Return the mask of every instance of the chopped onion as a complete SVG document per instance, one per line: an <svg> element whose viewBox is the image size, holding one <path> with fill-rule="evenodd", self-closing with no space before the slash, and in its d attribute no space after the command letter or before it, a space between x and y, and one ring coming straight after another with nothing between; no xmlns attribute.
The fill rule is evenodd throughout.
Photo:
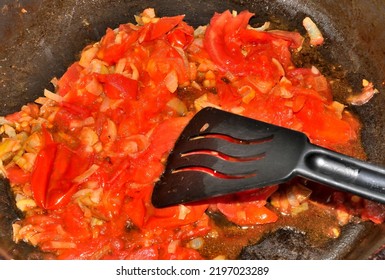
<svg viewBox="0 0 385 280"><path fill-rule="evenodd" d="M44 96L58 103L61 103L63 101L63 97L50 91L46 89L44 89Z"/></svg>
<svg viewBox="0 0 385 280"><path fill-rule="evenodd" d="M316 24L313 22L311 18L307 17L305 17L303 21L303 25L307 32L310 38L310 44L313 46L318 46L323 44L324 40L323 36Z"/></svg>
<svg viewBox="0 0 385 280"><path fill-rule="evenodd" d="M269 81L265 81L261 79L259 79L248 77L247 80L258 90L262 93L267 93L273 88L274 84L273 82Z"/></svg>
<svg viewBox="0 0 385 280"><path fill-rule="evenodd" d="M103 92L103 87L99 81L94 77L86 86L85 88L88 92L97 96L101 95Z"/></svg>
<svg viewBox="0 0 385 280"><path fill-rule="evenodd" d="M107 136L110 141L113 142L116 140L117 136L117 127L115 123L110 119L107 119Z"/></svg>
<svg viewBox="0 0 385 280"><path fill-rule="evenodd" d="M73 181L74 183L78 183L79 184L83 182L98 170L100 166L95 164L92 164L90 168L80 175L74 178Z"/></svg>
<svg viewBox="0 0 385 280"><path fill-rule="evenodd" d="M202 237L198 237L193 239L189 242L189 244L190 248L198 250L202 248L204 244L204 239Z"/></svg>
<svg viewBox="0 0 385 280"><path fill-rule="evenodd" d="M177 248L180 244L180 240L173 240L173 242L172 240L168 246L168 250L167 248L168 253L173 254L176 252Z"/></svg>
<svg viewBox="0 0 385 280"><path fill-rule="evenodd" d="M127 60L126 58L123 58L119 59L119 60L115 66L115 73L117 73L122 74L126 66Z"/></svg>
<svg viewBox="0 0 385 280"><path fill-rule="evenodd" d="M273 58L272 59L273 64L277 67L278 72L282 77L285 76L285 71L282 65L277 59Z"/></svg>
<svg viewBox="0 0 385 280"><path fill-rule="evenodd" d="M132 70L132 73L130 78L134 80L138 80L139 78L139 72L136 66L132 63L130 63L130 66Z"/></svg>
<svg viewBox="0 0 385 280"><path fill-rule="evenodd" d="M308 210L308 205L307 201L311 193L311 190L299 184L296 184L285 189L284 191L276 192L271 196L271 204L281 212L282 214L287 215L292 214L290 215L295 215L301 212Z"/></svg>
<svg viewBox="0 0 385 280"><path fill-rule="evenodd" d="M177 74L175 70L171 70L166 76L164 80L166 86L168 90L172 93L173 93L177 90L178 86L178 78Z"/></svg>
<svg viewBox="0 0 385 280"><path fill-rule="evenodd" d="M183 101L176 97L174 97L169 101L167 102L167 106L172 109L176 112L181 116L184 116L188 111L187 107Z"/></svg>
<svg viewBox="0 0 385 280"><path fill-rule="evenodd" d="M85 68L87 68L90 64L91 62L95 57L99 49L95 45L91 47L87 49L86 49L82 52L81 57L79 63L79 65Z"/></svg>
<svg viewBox="0 0 385 280"><path fill-rule="evenodd" d="M207 94L204 94L198 98L194 100L194 106L197 111L198 111L206 107L214 107L220 109L220 107L208 101L208 97Z"/></svg>
<svg viewBox="0 0 385 280"><path fill-rule="evenodd" d="M118 154L121 156L131 156L136 154L139 152L143 151L148 148L150 144L148 136L140 134L135 135L129 136L120 140L120 147L121 152Z"/></svg>
<svg viewBox="0 0 385 280"><path fill-rule="evenodd" d="M333 238L334 238L334 239L339 237L341 232L341 229L338 227L333 227L335 226L331 227L330 227L327 232L328 237Z"/></svg>
<svg viewBox="0 0 385 280"><path fill-rule="evenodd" d="M98 136L94 130L88 127L83 127L80 133L80 136L79 136L81 143L87 146L91 146L90 147L96 144L99 140Z"/></svg>
<svg viewBox="0 0 385 280"><path fill-rule="evenodd" d="M24 198L26 199L21 199L16 202L16 204L17 208L24 212L28 210L36 207L37 206L35 201L33 199L29 198Z"/></svg>
<svg viewBox="0 0 385 280"><path fill-rule="evenodd" d="M17 151L21 146L18 140L13 138L7 138L0 143L0 159L4 160L9 153Z"/></svg>
<svg viewBox="0 0 385 280"><path fill-rule="evenodd" d="M191 209L190 209L182 204L180 205L179 206L179 212L178 219L183 220L185 219L187 215L191 212Z"/></svg>
<svg viewBox="0 0 385 280"><path fill-rule="evenodd" d="M265 31L269 29L271 24L270 22L264 22L264 24L262 26L258 27L253 27L249 25L248 24L247 29L255 30L260 31Z"/></svg>
<svg viewBox="0 0 385 280"><path fill-rule="evenodd" d="M342 119L342 115L345 108L345 105L337 101L333 101L331 105L330 104L331 109L335 111L335 112L338 116L341 120Z"/></svg>
<svg viewBox="0 0 385 280"><path fill-rule="evenodd" d="M379 93L379 91L375 88L374 87L373 83L370 82L364 79L362 82L363 87L364 87L361 93L349 96L347 99L347 102L352 105L362 105L367 103L375 94Z"/></svg>
<svg viewBox="0 0 385 280"><path fill-rule="evenodd" d="M242 101L247 104L249 104L255 97L256 93L254 89L250 86L248 85L244 85L246 86L243 86L238 89L238 93L242 96Z"/></svg>

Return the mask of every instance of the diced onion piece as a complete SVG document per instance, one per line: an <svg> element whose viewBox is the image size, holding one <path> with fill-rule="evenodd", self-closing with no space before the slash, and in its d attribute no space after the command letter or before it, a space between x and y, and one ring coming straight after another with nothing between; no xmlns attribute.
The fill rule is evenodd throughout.
<svg viewBox="0 0 385 280"><path fill-rule="evenodd" d="M169 101L167 102L167 106L172 109L176 112L181 116L184 116L188 111L187 107L183 101L176 97L174 97Z"/></svg>
<svg viewBox="0 0 385 280"><path fill-rule="evenodd" d="M305 17L303 21L303 25L307 32L310 38L310 44L313 46L318 46L323 44L324 40L323 36L321 32L317 26L312 20L311 18L307 17Z"/></svg>
<svg viewBox="0 0 385 280"><path fill-rule="evenodd" d="M80 133L80 139L81 143L87 146L92 146L98 142L99 140L98 136L94 130L88 127L83 127Z"/></svg>
<svg viewBox="0 0 385 280"><path fill-rule="evenodd" d="M262 93L267 93L273 88L274 84L272 81L270 81L248 77L247 80L258 90Z"/></svg>
<svg viewBox="0 0 385 280"><path fill-rule="evenodd" d="M16 151L20 148L20 144L18 140L11 138L6 139L0 143L0 159L4 159L4 158L8 153Z"/></svg>
<svg viewBox="0 0 385 280"><path fill-rule="evenodd" d="M270 22L264 22L264 24L262 26L258 27L253 27L249 25L248 24L247 29L261 31L265 31L269 29L271 24Z"/></svg>
<svg viewBox="0 0 385 280"><path fill-rule="evenodd" d="M333 101L331 105L330 106L335 112L340 119L342 119L342 115L345 108L345 105L337 101Z"/></svg>
<svg viewBox="0 0 385 280"><path fill-rule="evenodd" d="M22 156L14 158L14 162L21 168L25 171L27 172L31 172L33 169L34 165L37 155L36 153L24 153Z"/></svg>
<svg viewBox="0 0 385 280"><path fill-rule="evenodd" d="M1 176L6 177L7 177L7 173L2 160L0 160L0 172Z"/></svg>
<svg viewBox="0 0 385 280"><path fill-rule="evenodd" d="M198 111L206 107L214 107L220 109L220 107L208 101L208 97L207 94L204 94L198 98L194 100L194 106L196 110L197 111Z"/></svg>
<svg viewBox="0 0 385 280"><path fill-rule="evenodd" d="M137 135L133 135L122 139L120 141L120 155L122 156L133 155L139 152L143 151L148 148L150 144L149 139L146 135L138 134Z"/></svg>
<svg viewBox="0 0 385 280"><path fill-rule="evenodd" d="M175 240L171 241L169 245L167 251L169 252L167 253L174 254L176 252L178 245L179 247L180 241L181 240Z"/></svg>
<svg viewBox="0 0 385 280"><path fill-rule="evenodd" d="M34 200L29 198L24 198L26 199L21 199L18 201L16 203L17 208L24 212L28 210L36 207L37 206L35 201Z"/></svg>
<svg viewBox="0 0 385 280"><path fill-rule="evenodd" d="M132 63L130 63L130 66L132 70L131 79L136 80L140 79L139 78L139 72L136 66Z"/></svg>
<svg viewBox="0 0 385 280"><path fill-rule="evenodd" d="M117 136L117 127L115 123L110 119L107 119L107 136L110 141L113 142L116 140Z"/></svg>
<svg viewBox="0 0 385 280"><path fill-rule="evenodd" d="M117 73L122 74L126 66L127 60L126 58L120 58L115 67L115 73Z"/></svg>
<svg viewBox="0 0 385 280"><path fill-rule="evenodd" d="M73 181L75 183L81 183L83 182L98 170L100 166L93 164L90 168L80 175L74 178Z"/></svg>
<svg viewBox="0 0 385 280"><path fill-rule="evenodd" d="M283 215L295 215L301 212L308 210L308 205L307 201L311 193L311 190L301 185L297 184L289 187L285 191L275 192L271 197L271 204L280 211Z"/></svg>
<svg viewBox="0 0 385 280"><path fill-rule="evenodd" d="M3 125L4 131L4 133L7 134L8 137L16 137L16 133L15 129L11 126L7 124L5 124Z"/></svg>
<svg viewBox="0 0 385 280"><path fill-rule="evenodd" d="M278 72L281 76L285 76L285 71L282 65L277 59L273 58L272 59L273 64L277 67Z"/></svg>
<svg viewBox="0 0 385 280"><path fill-rule="evenodd" d="M58 103L61 103L63 101L63 97L50 91L46 89L44 89L44 96Z"/></svg>
<svg viewBox="0 0 385 280"><path fill-rule="evenodd" d="M284 98L288 99L293 97L294 95L293 93L289 91L284 87L280 87L280 94L281 92L280 96L283 98Z"/></svg>
<svg viewBox="0 0 385 280"><path fill-rule="evenodd" d="M26 151L31 153L35 153L37 154L41 147L42 143L41 134L36 132L34 133L33 133L29 136L24 145Z"/></svg>
<svg viewBox="0 0 385 280"><path fill-rule="evenodd" d="M341 226L345 225L349 223L352 217L349 213L344 210L338 209L336 211L337 219L339 223Z"/></svg>
<svg viewBox="0 0 385 280"><path fill-rule="evenodd" d="M192 239L189 243L190 248L197 250L201 249L203 247L204 243L204 239L202 237L199 237Z"/></svg>
<svg viewBox="0 0 385 280"><path fill-rule="evenodd" d="M191 212L191 209L190 209L182 204L180 205L179 206L179 212L178 219L183 220L185 219L187 215Z"/></svg>
<svg viewBox="0 0 385 280"><path fill-rule="evenodd" d="M374 87L373 83L370 82L364 79L362 82L363 87L364 87L361 93L349 96L347 99L347 102L352 105L362 105L367 103L375 94L379 93L379 91L375 88Z"/></svg>
<svg viewBox="0 0 385 280"><path fill-rule="evenodd" d="M87 49L86 49L82 52L81 57L79 63L79 65L85 68L87 68L90 64L91 62L95 57L99 49L95 46L95 45L91 47Z"/></svg>
<svg viewBox="0 0 385 280"><path fill-rule="evenodd" d="M302 212L304 212L308 210L309 209L308 204L306 201L305 203L303 203L297 206L292 208L291 211L291 215L296 215Z"/></svg>
<svg viewBox="0 0 385 280"><path fill-rule="evenodd" d="M339 237L341 232L341 229L338 227L333 226L329 228L327 232L328 237L333 238L334 238L334 239Z"/></svg>
<svg viewBox="0 0 385 280"><path fill-rule="evenodd" d="M238 89L238 93L242 96L242 101L247 104L248 104L254 99L256 94L254 89L250 86L248 85L244 85L246 86L243 86Z"/></svg>
<svg viewBox="0 0 385 280"><path fill-rule="evenodd" d="M97 96L101 95L103 92L103 87L96 78L93 78L85 87L88 92Z"/></svg>
<svg viewBox="0 0 385 280"><path fill-rule="evenodd" d="M178 86L178 78L177 74L175 70L171 70L166 76L164 80L166 86L168 90L172 93L173 93L177 90Z"/></svg>

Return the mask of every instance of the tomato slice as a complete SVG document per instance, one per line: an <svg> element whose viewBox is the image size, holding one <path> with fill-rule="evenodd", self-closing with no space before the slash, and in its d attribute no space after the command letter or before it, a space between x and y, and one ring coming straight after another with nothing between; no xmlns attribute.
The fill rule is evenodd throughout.
<svg viewBox="0 0 385 280"><path fill-rule="evenodd" d="M235 17L228 10L220 14L216 13L211 20L209 25L205 33L204 43L205 47L211 58L219 67L223 72L229 71L240 75L245 74L245 59L241 51L241 43L238 39L237 36L241 29L245 29L249 21L253 14L245 10Z"/></svg>
<svg viewBox="0 0 385 280"><path fill-rule="evenodd" d="M56 209L65 205L70 201L73 193L77 190L76 185L73 181L74 178L79 175L87 169L89 165L89 159L83 157L79 154L72 151L65 145L61 143L55 143L48 136L45 145L38 154L36 159L34 168L31 175L31 187L35 201L41 207L47 209Z"/></svg>
<svg viewBox="0 0 385 280"><path fill-rule="evenodd" d="M277 214L265 206L267 198L278 189L278 186L271 186L256 191L254 190L236 194L224 198L224 201L217 203L216 206L219 211L226 216L228 220L238 225L243 226L248 226L252 225L270 223L275 222L278 218Z"/></svg>
<svg viewBox="0 0 385 280"><path fill-rule="evenodd" d="M260 202L257 201L253 202L247 202L225 203L218 203L217 206L220 211L227 217L227 219L236 224L242 226L247 226L259 224L273 223L273 222L277 221L278 217L276 213L264 206L260 206Z"/></svg>
<svg viewBox="0 0 385 280"><path fill-rule="evenodd" d="M151 41L156 39L164 35L175 27L183 20L184 16L185 15L178 15L180 16L168 17L163 17L159 19L156 23L152 23L150 26L150 30L147 37L147 40Z"/></svg>
<svg viewBox="0 0 385 280"><path fill-rule="evenodd" d="M127 25L122 25L119 27L119 31L123 31L125 36L120 37L120 43L115 43L116 35L115 31L111 29L107 29L106 35L102 38L101 42L101 46L97 54L97 57L110 64L113 64L119 61L130 48L137 40L139 36L139 32L133 29Z"/></svg>
<svg viewBox="0 0 385 280"><path fill-rule="evenodd" d="M176 227L189 224L198 221L203 215L208 208L208 204L203 204L199 205L188 205L190 206L181 205L164 208L159 209L159 208L150 207L149 213L151 213L151 215L146 222L145 225L146 228L154 228L158 227L165 228L169 228Z"/></svg>
<svg viewBox="0 0 385 280"><path fill-rule="evenodd" d="M17 166L11 166L13 167L8 167L6 170L7 174L7 178L14 184L25 184L29 182L31 177L31 174L27 172L24 171L24 170Z"/></svg>
<svg viewBox="0 0 385 280"><path fill-rule="evenodd" d="M179 47L184 49L188 47L189 44L193 42L194 38L194 34L193 36L194 31L193 27L189 26L188 24L183 21L181 21L178 25L177 27L170 31L167 35L167 39L170 43L171 45L175 47Z"/></svg>
<svg viewBox="0 0 385 280"><path fill-rule="evenodd" d="M107 96L112 99L127 99L125 98L133 99L137 97L138 87L138 82L135 80L126 77L120 74L102 74L98 76L99 81L104 84L104 90Z"/></svg>
<svg viewBox="0 0 385 280"><path fill-rule="evenodd" d="M76 62L71 65L64 74L59 80L57 85L58 89L57 93L62 96L66 95L71 89L78 80L80 76L80 74L83 69L79 64L80 63Z"/></svg>

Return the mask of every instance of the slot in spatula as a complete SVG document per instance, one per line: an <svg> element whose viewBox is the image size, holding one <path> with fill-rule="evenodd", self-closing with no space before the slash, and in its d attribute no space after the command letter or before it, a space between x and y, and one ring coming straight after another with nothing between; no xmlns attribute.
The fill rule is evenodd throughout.
<svg viewBox="0 0 385 280"><path fill-rule="evenodd" d="M321 147L310 143L306 135L300 132L277 126L209 107L201 110L195 115L183 131L168 158L166 168L160 179L155 185L152 196L152 202L155 207L164 207L183 203L194 202L237 192L269 186L285 182L297 176L355 194L374 201L385 203L385 169Z"/></svg>

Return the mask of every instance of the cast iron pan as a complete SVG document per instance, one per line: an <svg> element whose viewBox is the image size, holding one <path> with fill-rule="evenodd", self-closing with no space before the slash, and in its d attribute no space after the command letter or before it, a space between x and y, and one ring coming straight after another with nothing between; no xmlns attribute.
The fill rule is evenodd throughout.
<svg viewBox="0 0 385 280"><path fill-rule="evenodd" d="M379 164L385 165L385 113L382 109L385 100L385 31L383 27L383 17L385 13L385 3L380 0L322 0L252 0L166 0L160 1L132 0L0 0L0 115L5 115L19 110L22 105L35 99L42 94L44 88L50 88L50 81L53 76L60 77L71 63L78 58L78 54L86 44L99 40L104 33L107 27L117 27L119 23L133 21L133 16L148 7L154 7L159 16L186 14L185 20L193 26L207 24L214 12L221 12L227 9L243 10L248 9L257 15L252 22L258 25L268 20L290 29L295 29L305 34L301 21L306 16L310 16L321 29L326 39L325 45L318 49L321 55L314 56L310 53L301 60L301 64L310 65L314 63L320 66L322 72L338 81L345 81L352 85L353 91L360 91L362 78L372 81L382 94L377 94L371 102L363 106L351 109L358 114L364 125L362 137L369 161ZM306 232L299 231L294 227L284 227L263 237L259 243L244 248L239 256L240 259L376 259L385 258L385 254L381 247L385 240L385 228L368 222L345 226L340 237L320 247L308 240ZM14 206L12 194L6 181L1 179L0 187L0 258L33 259L48 257L31 246L22 243L14 244L11 238L12 222L21 215ZM343 101L345 97L341 94L335 97ZM324 61L334 64L334 68ZM336 91L339 91L337 82Z"/></svg>

